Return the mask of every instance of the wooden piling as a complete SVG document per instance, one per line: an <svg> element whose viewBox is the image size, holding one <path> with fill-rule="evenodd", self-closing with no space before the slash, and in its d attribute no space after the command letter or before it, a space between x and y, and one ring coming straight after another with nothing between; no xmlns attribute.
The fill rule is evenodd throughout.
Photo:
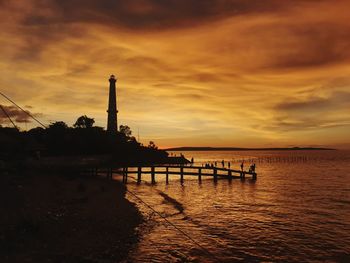
<svg viewBox="0 0 350 263"><path fill-rule="evenodd" d="M184 170L183 172L183 166L181 166L180 169L180 180L182 184L184 180L184 173L183 175Z"/></svg>
<svg viewBox="0 0 350 263"><path fill-rule="evenodd" d="M126 167L125 170L125 185L127 183L128 175L128 167Z"/></svg>
<svg viewBox="0 0 350 263"><path fill-rule="evenodd" d="M166 167L166 184L170 183L169 182L169 167Z"/></svg>
<svg viewBox="0 0 350 263"><path fill-rule="evenodd" d="M213 168L213 177L214 181L217 181L217 169L215 168Z"/></svg>
<svg viewBox="0 0 350 263"><path fill-rule="evenodd" d="M228 172L228 179L231 180L232 180L232 172L230 169Z"/></svg>
<svg viewBox="0 0 350 263"><path fill-rule="evenodd" d="M198 179L200 183L201 181L201 172L202 168L198 168Z"/></svg>
<svg viewBox="0 0 350 263"><path fill-rule="evenodd" d="M255 173L252 174L252 179L255 180L257 179L257 174Z"/></svg>
<svg viewBox="0 0 350 263"><path fill-rule="evenodd" d="M137 179L137 183L141 183L141 179L142 169L139 165L138 170Z"/></svg>
<svg viewBox="0 0 350 263"><path fill-rule="evenodd" d="M151 168L151 178L152 184L155 184L156 183L155 178L155 168L153 165Z"/></svg>

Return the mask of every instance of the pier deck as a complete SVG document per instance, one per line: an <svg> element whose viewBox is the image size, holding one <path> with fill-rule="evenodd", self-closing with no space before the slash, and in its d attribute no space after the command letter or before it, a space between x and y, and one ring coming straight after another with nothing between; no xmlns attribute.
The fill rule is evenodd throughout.
<svg viewBox="0 0 350 263"><path fill-rule="evenodd" d="M153 166L131 166L118 169L95 169L95 173L97 174L100 172L106 172L107 177L112 177L113 173L117 173L122 174L124 183L127 183L128 175L136 175L138 184L142 181L142 175L151 175L151 182L156 184L156 176L164 176L165 174L166 183L170 182L169 181L169 175L175 175L179 176L181 182L185 181L184 180L184 176L193 176L197 177L200 182L203 177L212 177L215 182L218 178L222 178L230 180L235 179L245 179L248 174L253 180L257 180L257 173L254 171L244 171L232 169L224 168L214 167L188 166L164 165L155 165Z"/></svg>

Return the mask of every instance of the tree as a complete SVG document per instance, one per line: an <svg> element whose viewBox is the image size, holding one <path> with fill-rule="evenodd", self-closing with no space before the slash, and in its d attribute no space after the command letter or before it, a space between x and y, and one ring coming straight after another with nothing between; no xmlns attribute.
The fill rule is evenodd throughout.
<svg viewBox="0 0 350 263"><path fill-rule="evenodd" d="M127 125L120 125L119 129L120 133L122 133L127 137L129 138L130 136L131 138L132 132L129 126Z"/></svg>
<svg viewBox="0 0 350 263"><path fill-rule="evenodd" d="M63 130L68 129L68 125L64 122L62 121L59 121L52 123L49 125L49 129L54 130Z"/></svg>
<svg viewBox="0 0 350 263"><path fill-rule="evenodd" d="M153 141L150 141L148 147L149 148L154 149L158 149L158 148Z"/></svg>
<svg viewBox="0 0 350 263"><path fill-rule="evenodd" d="M76 128L92 128L92 127L95 122L93 118L90 118L85 115L81 116L77 119L77 120L73 126Z"/></svg>
<svg viewBox="0 0 350 263"><path fill-rule="evenodd" d="M28 131L27 132L28 135L33 137L37 139L42 137L44 135L45 131L42 127L35 127L37 128L33 128Z"/></svg>

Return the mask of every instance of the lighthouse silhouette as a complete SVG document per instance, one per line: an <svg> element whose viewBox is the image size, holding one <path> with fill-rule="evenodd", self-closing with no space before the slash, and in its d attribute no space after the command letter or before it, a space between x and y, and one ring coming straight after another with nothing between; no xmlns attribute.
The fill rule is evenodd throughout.
<svg viewBox="0 0 350 263"><path fill-rule="evenodd" d="M108 113L107 127L107 131L110 133L116 133L118 130L117 121L117 117L118 109L117 111L116 92L116 84L117 78L113 75L111 75L109 79L110 86L109 87L109 98L107 114Z"/></svg>

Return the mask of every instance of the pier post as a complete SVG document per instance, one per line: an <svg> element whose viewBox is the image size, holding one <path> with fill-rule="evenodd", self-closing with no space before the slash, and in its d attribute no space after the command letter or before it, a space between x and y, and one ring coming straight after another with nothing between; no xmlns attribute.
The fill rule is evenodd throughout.
<svg viewBox="0 0 350 263"><path fill-rule="evenodd" d="M231 180L232 180L232 172L230 169L228 172L228 179Z"/></svg>
<svg viewBox="0 0 350 263"><path fill-rule="evenodd" d="M180 180L182 184L184 180L183 167L182 165L180 168Z"/></svg>
<svg viewBox="0 0 350 263"><path fill-rule="evenodd" d="M198 168L198 179L200 183L201 181L201 172L202 168Z"/></svg>
<svg viewBox="0 0 350 263"><path fill-rule="evenodd" d="M257 174L255 172L251 175L253 175L252 179L255 180L257 179Z"/></svg>
<svg viewBox="0 0 350 263"><path fill-rule="evenodd" d="M155 168L153 165L151 168L151 178L152 184L155 184Z"/></svg>
<svg viewBox="0 0 350 263"><path fill-rule="evenodd" d="M138 167L137 182L138 184L141 183L141 178L142 168L140 167Z"/></svg>
<svg viewBox="0 0 350 263"><path fill-rule="evenodd" d="M122 181L124 184L125 180L125 168L123 167L122 173L123 177Z"/></svg>
<svg viewBox="0 0 350 263"><path fill-rule="evenodd" d="M127 183L128 173L128 167L125 167L125 185Z"/></svg>
<svg viewBox="0 0 350 263"><path fill-rule="evenodd" d="M215 168L213 168L213 176L215 183L217 180L217 169Z"/></svg>
<svg viewBox="0 0 350 263"><path fill-rule="evenodd" d="M169 167L166 167L166 184L170 183L169 182Z"/></svg>

